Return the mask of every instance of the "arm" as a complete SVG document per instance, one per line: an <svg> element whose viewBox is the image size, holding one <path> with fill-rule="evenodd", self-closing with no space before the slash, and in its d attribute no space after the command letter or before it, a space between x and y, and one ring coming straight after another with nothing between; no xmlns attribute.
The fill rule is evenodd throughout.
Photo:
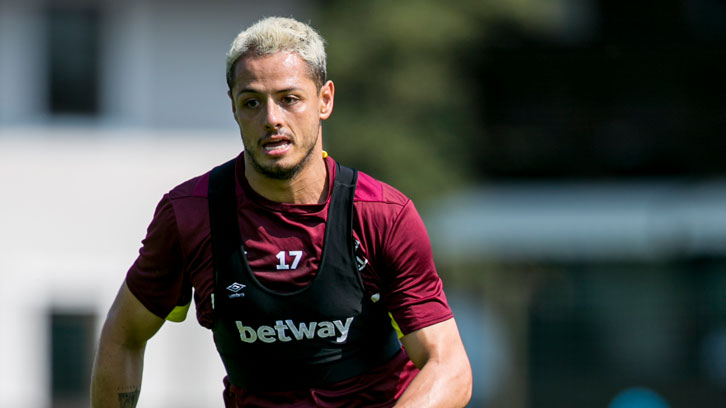
<svg viewBox="0 0 726 408"><path fill-rule="evenodd" d="M124 282L108 314L102 330L98 350L93 369L91 388L91 403L93 408L131 408L135 407L139 397L143 366L143 359L146 341L154 335L162 325L164 321L146 309L143 305L130 291Z"/></svg>
<svg viewBox="0 0 726 408"><path fill-rule="evenodd" d="M471 397L472 381L471 369L455 320L452 318L443 322L429 326L406 335L401 340L406 351L413 362L420 370L394 407L465 407Z"/></svg>

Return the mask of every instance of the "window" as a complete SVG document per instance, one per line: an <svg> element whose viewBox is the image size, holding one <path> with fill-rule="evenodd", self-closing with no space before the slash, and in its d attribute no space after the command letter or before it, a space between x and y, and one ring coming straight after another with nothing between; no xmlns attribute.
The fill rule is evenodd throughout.
<svg viewBox="0 0 726 408"><path fill-rule="evenodd" d="M49 98L48 103L49 111L54 114L81 114L92 115L98 113L99 75L99 37L100 29L98 9L92 5L78 4L71 4L56 2L51 5L47 14L47 41Z"/></svg>
<svg viewBox="0 0 726 408"><path fill-rule="evenodd" d="M52 310L49 317L50 332L50 368L52 408L64 408L89 406L90 402L89 390L94 344L95 316L91 313L64 313Z"/></svg>

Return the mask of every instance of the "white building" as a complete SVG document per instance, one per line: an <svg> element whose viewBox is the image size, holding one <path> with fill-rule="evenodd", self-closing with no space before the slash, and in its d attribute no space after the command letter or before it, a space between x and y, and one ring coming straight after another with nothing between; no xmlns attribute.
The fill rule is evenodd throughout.
<svg viewBox="0 0 726 408"><path fill-rule="evenodd" d="M86 407L89 364L105 314L136 255L159 198L172 187L237 154L242 147L226 94L224 65L227 48L240 29L264 16L277 15L312 18L307 2L290 1L244 2L233 0L191 1L149 0L0 0L0 248L0 408ZM209 332L196 323L193 308L183 324L167 323L148 344L143 390L138 407L192 407L221 406L223 369Z"/></svg>

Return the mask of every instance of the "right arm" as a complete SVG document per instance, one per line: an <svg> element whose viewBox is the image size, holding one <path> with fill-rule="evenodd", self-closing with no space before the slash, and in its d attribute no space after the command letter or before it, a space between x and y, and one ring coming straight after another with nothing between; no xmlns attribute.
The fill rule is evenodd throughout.
<svg viewBox="0 0 726 408"><path fill-rule="evenodd" d="M151 312L135 297L124 283L119 291L115 300L108 314L102 330L98 350L94 364L91 385L91 408L131 408L135 407L139 397L143 367L143 360L146 343L159 329L165 321Z"/></svg>

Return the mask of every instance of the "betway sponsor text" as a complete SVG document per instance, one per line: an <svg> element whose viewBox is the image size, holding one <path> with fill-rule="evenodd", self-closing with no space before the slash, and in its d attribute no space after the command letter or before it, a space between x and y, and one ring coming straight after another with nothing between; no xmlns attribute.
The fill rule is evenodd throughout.
<svg viewBox="0 0 726 408"><path fill-rule="evenodd" d="M341 320L314 322L296 324L291 319L283 320L277 320L274 326L261 325L257 329L249 326L244 326L243 321L236 321L236 325L239 331L241 341L248 343L253 343L259 340L265 343L273 343L277 341L288 342L294 340L312 339L316 337L320 338L335 337L336 342L341 343L346 341L351 324L354 318L349 316L344 322Z"/></svg>

